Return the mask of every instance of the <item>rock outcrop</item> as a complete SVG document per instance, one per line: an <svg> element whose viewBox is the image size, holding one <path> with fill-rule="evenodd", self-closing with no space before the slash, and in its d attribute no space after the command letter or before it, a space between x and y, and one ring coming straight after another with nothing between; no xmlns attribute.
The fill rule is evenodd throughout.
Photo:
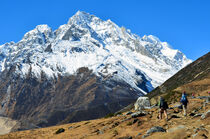
<svg viewBox="0 0 210 139"><path fill-rule="evenodd" d="M150 106L150 101L148 97L139 97L135 103L134 105L135 109L136 110L140 110L138 111L145 109L145 108L149 108Z"/></svg>

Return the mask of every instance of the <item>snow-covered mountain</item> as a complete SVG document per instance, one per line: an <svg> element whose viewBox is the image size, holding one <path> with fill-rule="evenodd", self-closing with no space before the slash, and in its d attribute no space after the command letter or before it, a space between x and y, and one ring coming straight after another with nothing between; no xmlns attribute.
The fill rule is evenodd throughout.
<svg viewBox="0 0 210 139"><path fill-rule="evenodd" d="M93 15L83 12L78 11L75 15L70 18L67 24L62 25L58 29L54 31L47 25L38 25L35 29L28 32L24 35L23 39L16 43L12 42L0 46L0 75L5 69L9 70L13 66L15 66L14 74L22 78L26 78L30 70L33 77L40 79L42 73L46 74L49 79L57 78L59 76L74 75L79 68L83 67L87 67L95 73L99 77L102 79L111 77L114 81L124 81L137 90L145 94L155 88L182 68L191 62L181 51L172 49L167 42L162 42L156 37L151 35L140 37L131 33L131 31L123 27L118 26L110 20L104 21ZM146 81L146 88L141 88L140 84L142 81Z"/></svg>
<svg viewBox="0 0 210 139"><path fill-rule="evenodd" d="M124 27L120 28L110 20L104 21L94 16L84 12L78 12L69 19L68 23L61 26L54 31L46 25L38 25L35 29L28 32L24 35L23 39L16 43L12 42L0 46L0 114L16 120L21 124L13 130L21 130L79 121L92 119L102 117L109 113L113 113L121 109L135 101L138 97L147 93L159 85L189 63L192 62L184 54L177 50L173 50L167 42L162 42L156 37L151 35L140 37L132 33Z"/></svg>

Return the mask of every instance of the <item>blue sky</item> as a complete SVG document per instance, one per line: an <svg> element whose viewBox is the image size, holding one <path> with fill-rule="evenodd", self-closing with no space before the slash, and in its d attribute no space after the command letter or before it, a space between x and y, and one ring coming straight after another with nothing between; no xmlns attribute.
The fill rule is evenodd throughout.
<svg viewBox="0 0 210 139"><path fill-rule="evenodd" d="M93 14L104 20L110 19L118 25L123 26L131 30L131 32L136 34L142 37L144 35L155 35L162 41L167 41L174 49L178 49L184 53L189 59L195 60L206 53L210 51L210 0L0 0L0 45L10 41L14 41L16 42L20 40L26 32L33 29L36 25L43 24L48 24L53 30L57 29L61 25L67 23L68 19L72 16L79 10Z"/></svg>

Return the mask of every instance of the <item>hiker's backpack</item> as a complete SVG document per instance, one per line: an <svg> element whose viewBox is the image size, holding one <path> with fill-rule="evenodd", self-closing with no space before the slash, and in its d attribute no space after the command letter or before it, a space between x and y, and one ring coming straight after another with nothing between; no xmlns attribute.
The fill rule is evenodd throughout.
<svg viewBox="0 0 210 139"><path fill-rule="evenodd" d="M189 103L188 102L186 95L182 95L181 102L181 103L185 104Z"/></svg>
<svg viewBox="0 0 210 139"><path fill-rule="evenodd" d="M160 100L160 106L158 107L165 109L169 108L168 107L167 103L163 100Z"/></svg>

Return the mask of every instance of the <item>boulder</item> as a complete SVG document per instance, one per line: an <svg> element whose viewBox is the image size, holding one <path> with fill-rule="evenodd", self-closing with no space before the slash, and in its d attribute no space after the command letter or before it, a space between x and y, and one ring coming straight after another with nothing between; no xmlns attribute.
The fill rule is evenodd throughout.
<svg viewBox="0 0 210 139"><path fill-rule="evenodd" d="M150 102L148 97L139 97L135 103L134 105L135 109L136 110L140 110L150 107Z"/></svg>
<svg viewBox="0 0 210 139"><path fill-rule="evenodd" d="M148 130L147 130L146 134L142 136L142 138L146 138L146 137L150 136L150 134L157 132L165 132L167 131L163 128L159 126L155 126L153 127Z"/></svg>

